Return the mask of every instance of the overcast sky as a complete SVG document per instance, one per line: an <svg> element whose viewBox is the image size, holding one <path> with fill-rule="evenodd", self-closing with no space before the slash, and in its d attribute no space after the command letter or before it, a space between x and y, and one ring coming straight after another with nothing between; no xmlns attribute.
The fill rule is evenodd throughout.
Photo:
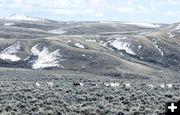
<svg viewBox="0 0 180 115"><path fill-rule="evenodd" d="M164 23L169 23L180 22L180 0L0 0L0 18L7 17L11 15L12 14L23 14L40 17L43 17L56 20L71 21L111 21L134 22L141 22Z"/></svg>

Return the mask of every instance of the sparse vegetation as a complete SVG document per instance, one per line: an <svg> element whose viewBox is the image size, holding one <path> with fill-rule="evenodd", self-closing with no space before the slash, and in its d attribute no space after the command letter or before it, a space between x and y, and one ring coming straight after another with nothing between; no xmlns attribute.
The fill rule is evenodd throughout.
<svg viewBox="0 0 180 115"><path fill-rule="evenodd" d="M119 22L113 23L87 22L71 22L67 24L66 22L53 22L40 23L28 21L12 21L0 20L0 52L20 40L22 45L20 50L11 54L16 55L21 59L18 61L13 61L6 59L0 59L0 114L56 114L61 115L68 114L72 115L77 114L83 114L92 115L99 114L120 115L127 114L131 115L146 114L154 115L165 112L165 102L180 99L180 87L179 82L180 54L178 37L179 33L175 31L172 33L177 35L170 39L167 32L176 27L177 23L170 28L165 25L161 24L162 28L151 28L141 27L137 25L133 25L123 24ZM49 65L55 63L53 67L39 67L41 68L33 71L32 64L40 57L41 57L40 64ZM38 43L37 51L41 52L42 56L32 56L31 48ZM66 33L58 34L53 34L48 31L60 28ZM124 45L124 47L117 47L116 49L109 44L111 41L120 43L114 43L115 47L118 44ZM123 42L115 39L126 36ZM54 58L54 56L59 56L60 53L63 61L57 60L60 58ZM50 56L44 62L42 58L48 54ZM49 54L50 53L57 50L56 55ZM8 22L14 24L10 25L3 25ZM132 56L132 51L134 52Z"/></svg>
<svg viewBox="0 0 180 115"><path fill-rule="evenodd" d="M128 81L134 86L126 86L124 85L127 81L127 79L116 79L110 78L103 76L95 76L91 74L88 75L80 73L74 73L73 71L68 74L63 74L66 71L60 71L54 76L50 75L57 72L43 71L37 71L37 73L32 74L28 77L30 70L20 70L14 71L17 75L8 75L8 73L13 73L12 70L7 71L1 75L0 90L1 94L0 99L0 104L1 108L0 113L3 114L11 114L15 113L22 114L28 114L32 113L43 114L117 114L121 112L125 114L133 114L139 112L146 114L156 114L165 112L164 107L165 102L178 99L180 94L180 88L179 81L171 81L174 87L168 88L170 87L160 88L159 85L160 83L169 84L169 81L159 81L132 79ZM119 83L119 86L113 87L105 87L104 84L105 80L113 83L115 81ZM82 86L74 86L73 83L77 81L81 81L84 85ZM49 87L47 83L49 81L53 82L53 87ZM143 86L145 84L150 84L154 84L154 87ZM91 86L91 82L97 84L97 86ZM36 86L37 80L40 85ZM60 77L58 73L62 75ZM38 76L33 75L37 74Z"/></svg>

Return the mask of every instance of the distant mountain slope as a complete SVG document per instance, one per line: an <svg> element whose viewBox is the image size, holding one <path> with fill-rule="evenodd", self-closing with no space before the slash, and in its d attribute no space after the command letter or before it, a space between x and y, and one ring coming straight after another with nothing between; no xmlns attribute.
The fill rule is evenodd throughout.
<svg viewBox="0 0 180 115"><path fill-rule="evenodd" d="M159 28L161 26L157 24L147 23L125 23L123 24L136 25L141 27L154 28Z"/></svg>
<svg viewBox="0 0 180 115"><path fill-rule="evenodd" d="M52 20L47 19L38 17L34 17L21 14L14 14L9 17L5 17L4 19L9 20L19 20L32 21L46 22L51 22ZM53 22L54 22L54 21L53 20Z"/></svg>
<svg viewBox="0 0 180 115"><path fill-rule="evenodd" d="M168 27L163 29L163 30L153 33L149 34L147 37L152 40L155 39L156 39L157 43L164 53L162 64L166 66L170 66L176 68L176 69L180 69L180 23L175 23L177 24L172 24L172 25Z"/></svg>
<svg viewBox="0 0 180 115"><path fill-rule="evenodd" d="M26 20L12 20L6 19L0 20L0 67L15 68L38 69L56 69L69 70L93 73L94 74L103 75L121 78L132 78L157 79L162 77L168 79L174 77L173 73L179 72L180 66L180 28L179 23L170 25L162 24L158 24L160 27L156 25L144 25L140 24L140 26L136 24L126 24L118 22L110 22L106 23L94 22L47 22L41 21L41 24L37 21L32 21L30 17L23 17L22 15L21 19L28 19Z"/></svg>

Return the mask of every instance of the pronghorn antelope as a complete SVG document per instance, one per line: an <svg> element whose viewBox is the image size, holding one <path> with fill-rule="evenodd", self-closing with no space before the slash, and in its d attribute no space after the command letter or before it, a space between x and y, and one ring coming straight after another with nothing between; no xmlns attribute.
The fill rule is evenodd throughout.
<svg viewBox="0 0 180 115"><path fill-rule="evenodd" d="M47 82L47 84L51 87L53 87L54 83L52 82Z"/></svg>
<svg viewBox="0 0 180 115"><path fill-rule="evenodd" d="M36 86L40 87L40 83L36 82L36 84L35 82Z"/></svg>
<svg viewBox="0 0 180 115"><path fill-rule="evenodd" d="M83 83L79 82L73 82L73 85L78 86L83 86Z"/></svg>
<svg viewBox="0 0 180 115"><path fill-rule="evenodd" d="M166 84L168 88L172 88L173 84L169 83L167 84Z"/></svg>
<svg viewBox="0 0 180 115"><path fill-rule="evenodd" d="M125 82L122 84L127 87L130 87L131 85L131 83Z"/></svg>
<svg viewBox="0 0 180 115"><path fill-rule="evenodd" d="M110 84L106 82L103 84L107 87L111 86L110 85Z"/></svg>
<svg viewBox="0 0 180 115"><path fill-rule="evenodd" d="M97 86L97 84L95 83L90 83L91 86Z"/></svg>
<svg viewBox="0 0 180 115"><path fill-rule="evenodd" d="M148 87L153 88L155 86L152 84L147 84Z"/></svg>
<svg viewBox="0 0 180 115"><path fill-rule="evenodd" d="M159 84L160 88L164 88L166 86L163 84Z"/></svg>
<svg viewBox="0 0 180 115"><path fill-rule="evenodd" d="M117 82L109 82L111 83L106 82L103 84L107 87L112 86L110 87L115 87L119 86L119 83Z"/></svg>
<svg viewBox="0 0 180 115"><path fill-rule="evenodd" d="M119 83L117 82L111 82L110 85L111 87L115 87L119 86Z"/></svg>

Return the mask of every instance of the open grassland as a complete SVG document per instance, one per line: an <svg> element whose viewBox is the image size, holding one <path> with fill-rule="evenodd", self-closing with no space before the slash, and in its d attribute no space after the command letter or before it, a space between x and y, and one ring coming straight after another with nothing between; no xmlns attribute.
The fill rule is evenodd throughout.
<svg viewBox="0 0 180 115"><path fill-rule="evenodd" d="M132 115L139 113L149 115L163 113L165 112L165 102L174 100L178 100L180 97L180 86L178 80L164 80L130 79L122 79L104 76L98 76L91 74L81 72L67 71L50 71L46 70L42 71L36 71L20 69L14 70L13 69L5 70L1 69L0 81L0 114L65 114L73 114L71 115L80 114L118 114L122 113ZM107 87L103 84L106 82L110 83L113 82L118 82L120 86L112 87ZM83 86L74 86L72 82L79 82L83 83ZM168 87L167 84L172 84L172 87ZM130 86L125 84L129 83Z"/></svg>

